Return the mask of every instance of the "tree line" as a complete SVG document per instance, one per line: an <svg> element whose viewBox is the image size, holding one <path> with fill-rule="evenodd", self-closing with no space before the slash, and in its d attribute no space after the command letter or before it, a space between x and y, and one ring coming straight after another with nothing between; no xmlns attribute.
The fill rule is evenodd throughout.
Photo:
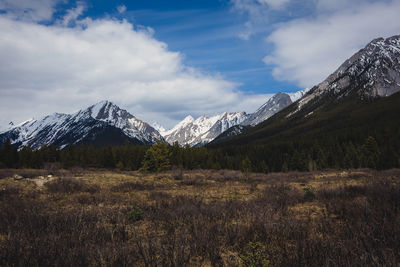
<svg viewBox="0 0 400 267"><path fill-rule="evenodd" d="M0 168L44 168L49 164L63 168L79 167L106 168L125 170L138 170L152 172L164 171L172 168L193 169L229 169L259 172L311 171L315 170L364 168L383 169L396 168L400 167L400 141L392 139L379 143L374 136L370 136L358 143L353 140L346 140L324 139L323 142L302 140L269 144L233 146L217 148L180 146L179 144L168 145L160 141L152 146L140 146L127 143L122 146L95 147L90 145L69 145L61 150L53 145L43 146L39 149L33 151L28 145L18 150L8 139L4 146L0 148Z"/></svg>

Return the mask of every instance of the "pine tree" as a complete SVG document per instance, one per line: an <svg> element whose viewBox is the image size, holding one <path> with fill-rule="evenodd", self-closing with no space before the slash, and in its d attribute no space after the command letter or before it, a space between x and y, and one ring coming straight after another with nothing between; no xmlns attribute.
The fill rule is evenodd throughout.
<svg viewBox="0 0 400 267"><path fill-rule="evenodd" d="M248 156L247 156L242 160L241 165L241 170L245 178L248 179L251 171L252 171L252 164Z"/></svg>
<svg viewBox="0 0 400 267"><path fill-rule="evenodd" d="M165 171L171 169L171 165L170 160L171 154L170 149L167 144L161 141L158 141L157 143L152 146L146 151L142 165L142 166L139 171L146 172L160 172Z"/></svg>

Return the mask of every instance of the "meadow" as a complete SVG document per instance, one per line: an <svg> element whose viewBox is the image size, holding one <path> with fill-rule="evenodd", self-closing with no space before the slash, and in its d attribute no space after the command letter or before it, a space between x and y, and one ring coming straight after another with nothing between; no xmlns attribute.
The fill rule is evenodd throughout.
<svg viewBox="0 0 400 267"><path fill-rule="evenodd" d="M338 171L297 172L260 174L226 170L215 171L207 170L186 171L178 169L156 174L145 174L134 171L118 171L76 168L67 170L0 169L0 266L375 266L379 265L398 266L400 262L400 170L375 171L366 169Z"/></svg>

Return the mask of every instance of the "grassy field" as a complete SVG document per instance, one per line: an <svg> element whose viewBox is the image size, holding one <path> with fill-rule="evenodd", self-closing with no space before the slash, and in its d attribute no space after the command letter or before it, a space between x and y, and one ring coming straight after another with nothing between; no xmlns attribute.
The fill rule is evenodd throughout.
<svg viewBox="0 0 400 267"><path fill-rule="evenodd" d="M343 266L374 266L379 265L400 266L400 169L379 172L370 170L334 171L307 173L280 173L243 175L239 172L226 170L216 171L201 170L193 171L174 170L166 173L145 175L135 172L73 169L52 171L40 170L0 170L0 266Z"/></svg>

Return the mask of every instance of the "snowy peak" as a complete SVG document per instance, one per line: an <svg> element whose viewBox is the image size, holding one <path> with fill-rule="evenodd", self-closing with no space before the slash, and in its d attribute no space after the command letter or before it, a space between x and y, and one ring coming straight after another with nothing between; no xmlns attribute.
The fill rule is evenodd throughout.
<svg viewBox="0 0 400 267"><path fill-rule="evenodd" d="M98 120L110 122L115 122L122 119L123 120L134 117L125 110L121 109L116 105L111 102L107 101L102 101L92 106L87 109L90 113L91 117Z"/></svg>
<svg viewBox="0 0 400 267"><path fill-rule="evenodd" d="M194 146L207 144L226 131L234 126L239 126L229 134L227 136L238 134L248 128L243 126L253 126L267 119L276 113L285 108L305 95L310 89L305 89L298 92L286 94L287 93L278 93L272 97L254 113L250 114L246 114L245 112L236 112L230 113L226 112L212 117L201 116L195 120L192 116L188 116L171 129L167 131L162 132L163 137L171 144L177 142L182 145L187 145Z"/></svg>
<svg viewBox="0 0 400 267"><path fill-rule="evenodd" d="M224 131L233 126L239 124L246 119L247 115L245 112L230 113L225 112L225 113L210 117L205 116L201 116L195 120L192 116L187 116L185 119L178 123L175 127L170 130L165 132L164 137L170 144L177 142L182 145L188 145L193 146L201 144L205 144L211 141L219 135Z"/></svg>
<svg viewBox="0 0 400 267"><path fill-rule="evenodd" d="M90 137L91 139L96 138L96 132L102 131L104 132L109 128L108 134L114 136L114 138L129 138L138 143L147 144L152 144L163 138L158 131L146 123L136 118L127 111L108 101L103 101L72 114L67 114L55 113L36 120L29 120L13 127L0 135L0 143L4 141L6 138L10 138L12 142L22 146L30 145L34 149L38 148L42 145L46 145L53 144L57 146L63 147L70 143L76 144Z"/></svg>
<svg viewBox="0 0 400 267"><path fill-rule="evenodd" d="M266 120L278 112L285 108L291 104L292 104L292 100L290 96L288 94L284 93L277 93L272 97L254 113L249 115L247 119L241 124L244 125L249 125L254 126Z"/></svg>
<svg viewBox="0 0 400 267"><path fill-rule="evenodd" d="M159 132L152 127L148 124L138 119L132 115L127 111L123 109L109 101L102 101L84 110L77 113L82 114L88 115L93 118L99 121L102 121L120 129L129 137L138 139L144 143L154 143L163 139Z"/></svg>
<svg viewBox="0 0 400 267"><path fill-rule="evenodd" d="M194 121L195 119L190 115L189 115L183 119L182 122L184 124L190 123Z"/></svg>
<svg viewBox="0 0 400 267"><path fill-rule="evenodd" d="M153 122L151 125L154 129L158 131L162 136L163 134L166 130L163 126L156 122Z"/></svg>
<svg viewBox="0 0 400 267"><path fill-rule="evenodd" d="M325 80L314 88L298 102L298 108L296 112L300 110L305 105L312 100L328 94L334 96L337 100L352 94L357 94L360 99L382 97L386 97L400 91L400 34L386 39L382 38L375 39L362 49L347 60L333 73Z"/></svg>

